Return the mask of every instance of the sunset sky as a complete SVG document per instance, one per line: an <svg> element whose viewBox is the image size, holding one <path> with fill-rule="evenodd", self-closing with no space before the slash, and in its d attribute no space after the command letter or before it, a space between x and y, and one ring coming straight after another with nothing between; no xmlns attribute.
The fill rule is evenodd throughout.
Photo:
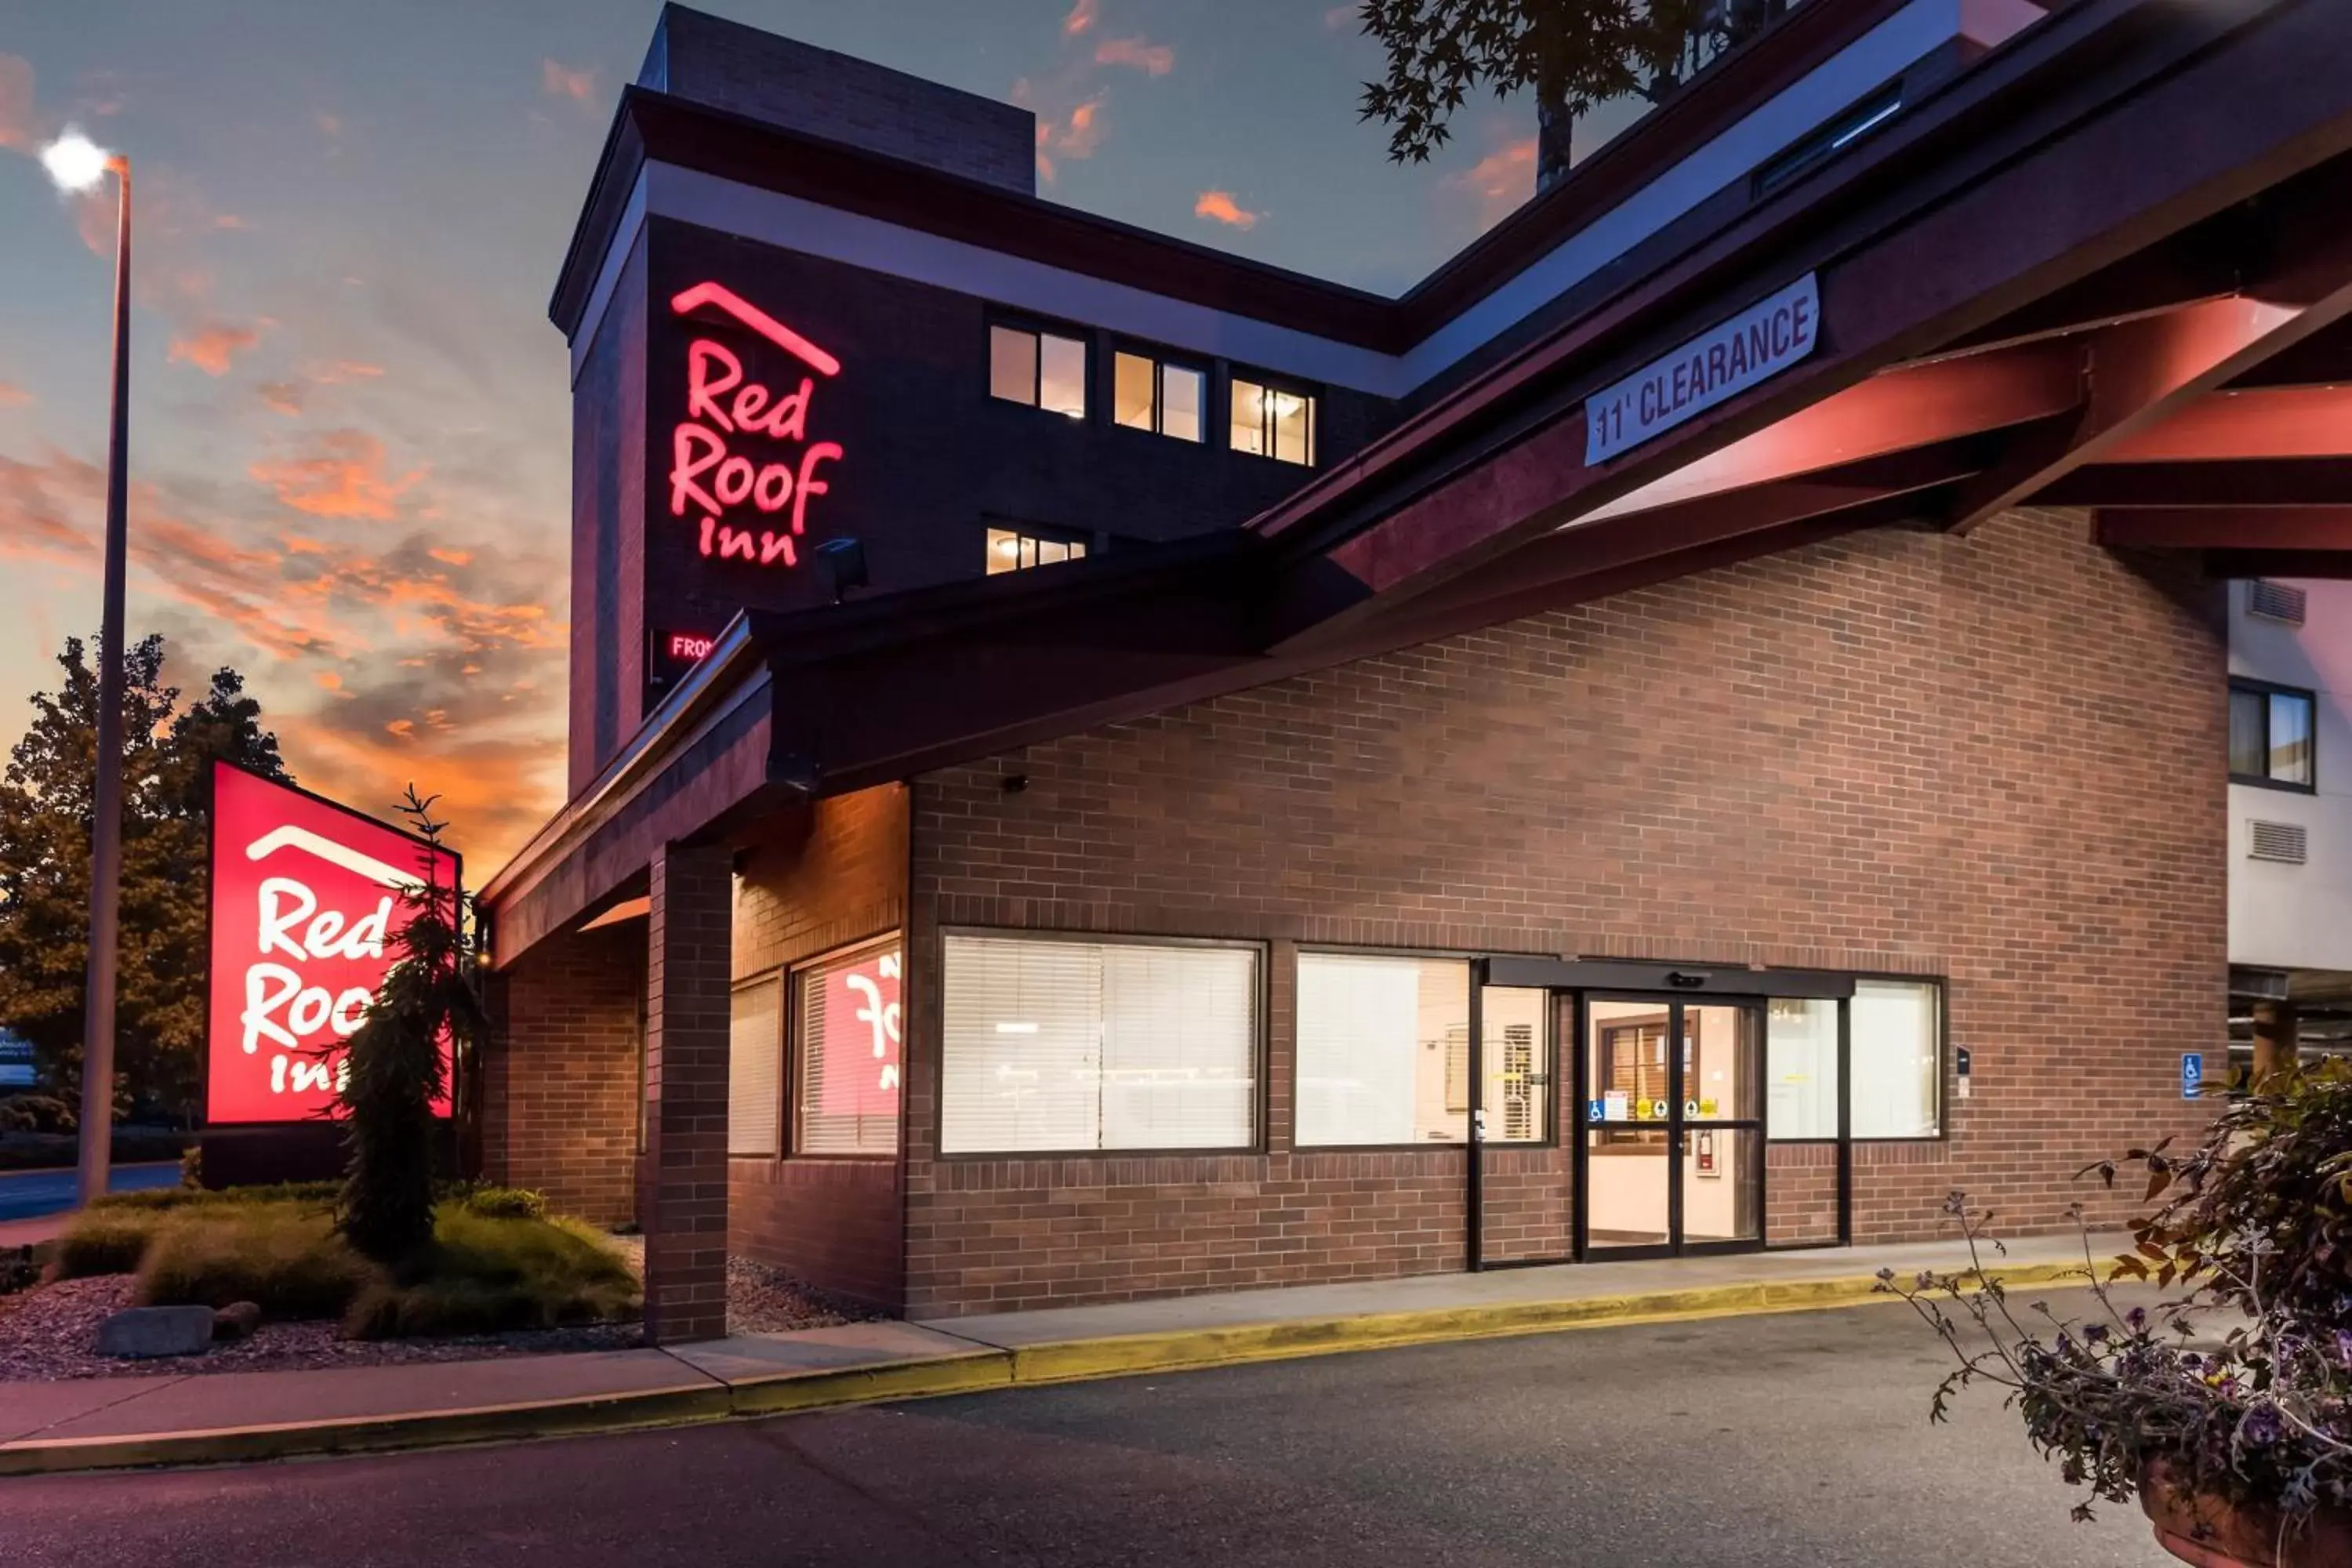
<svg viewBox="0 0 2352 1568"><path fill-rule="evenodd" d="M131 632L163 631L184 687L224 662L247 673L301 783L381 812L408 781L444 795L478 880L562 798L570 416L564 346L544 306L621 86L635 75L659 7L647 0L0 0L0 742L13 742L65 636L96 627L112 197L60 198L32 155L68 122L133 159L135 178ZM1531 112L1480 100L1460 115L1452 149L1423 168L1390 165L1382 130L1356 121L1358 87L1381 63L1347 7L1295 0L713 0L709 10L1032 108L1041 117L1040 192L1050 199L1381 291L1400 291L1525 197L1532 185Z"/></svg>

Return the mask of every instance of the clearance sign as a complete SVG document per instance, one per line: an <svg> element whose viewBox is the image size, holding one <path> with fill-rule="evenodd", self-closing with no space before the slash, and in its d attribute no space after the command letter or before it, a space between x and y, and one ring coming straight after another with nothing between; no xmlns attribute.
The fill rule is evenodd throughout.
<svg viewBox="0 0 2352 1568"><path fill-rule="evenodd" d="M1807 358L1819 341L1819 299L1816 275L1809 275L1615 384L1592 395L1587 404L1587 466L1596 464L1647 441Z"/></svg>
<svg viewBox="0 0 2352 1568"><path fill-rule="evenodd" d="M206 1119L214 1125L313 1120L331 1110L342 1074L341 1044L362 1023L392 963L390 944L404 915L401 893L422 880L430 847L396 828L299 789L215 762L213 781ZM436 883L452 890L459 885L460 859L442 850Z"/></svg>

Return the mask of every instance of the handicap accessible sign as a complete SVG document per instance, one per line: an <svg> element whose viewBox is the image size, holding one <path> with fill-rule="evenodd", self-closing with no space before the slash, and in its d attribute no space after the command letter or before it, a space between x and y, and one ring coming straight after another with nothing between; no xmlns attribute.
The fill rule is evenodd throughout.
<svg viewBox="0 0 2352 1568"><path fill-rule="evenodd" d="M2202 1053L2184 1053L2181 1058L2180 1085L2182 1098L2191 1100L2199 1098L2201 1091L2202 1071Z"/></svg>

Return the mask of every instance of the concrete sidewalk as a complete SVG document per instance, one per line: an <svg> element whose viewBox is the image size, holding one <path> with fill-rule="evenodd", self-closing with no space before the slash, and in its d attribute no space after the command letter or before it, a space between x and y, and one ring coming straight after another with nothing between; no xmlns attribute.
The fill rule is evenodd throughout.
<svg viewBox="0 0 2352 1568"><path fill-rule="evenodd" d="M1653 1262L1553 1267L1295 1288L919 1322L873 1322L656 1349L391 1366L0 1384L0 1476L162 1464L211 1463L624 1429L992 1388L1578 1327L1848 1306L1876 1300L1875 1271L1956 1270L1968 1263L1962 1246L1936 1243ZM1988 1267L2010 1285L2056 1283L2083 1275L2078 1237L2013 1243Z"/></svg>

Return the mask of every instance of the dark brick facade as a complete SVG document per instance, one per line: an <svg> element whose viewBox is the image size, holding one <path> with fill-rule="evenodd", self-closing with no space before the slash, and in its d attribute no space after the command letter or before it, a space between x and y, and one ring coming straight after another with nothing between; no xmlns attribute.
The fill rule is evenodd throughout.
<svg viewBox="0 0 2352 1568"><path fill-rule="evenodd" d="M1289 952L1298 942L1752 963L1947 976L1951 1038L1974 1052L1974 1098L1949 1100L1942 1141L1856 1146L1853 1222L1858 1239L1933 1235L1945 1193L1962 1186L2030 1230L2061 1226L2084 1161L2188 1122L2175 1083L2179 1051L2209 1047L2224 984L2222 650L2203 608L2090 543L2079 515L2016 512L1962 538L1896 530L1864 533L1060 740L915 784L913 976L937 973L939 927L961 924L1263 939L1272 944L1265 1152L1217 1158L950 1160L935 1153L937 988L910 991L907 1310L919 1316L1455 1268L1464 1257L1461 1152L1304 1153L1289 1150ZM1553 1255L1564 1246L1570 1194L1564 1150L1493 1152L1486 1208L1491 1255ZM1833 1155L1787 1148L1771 1153L1774 1239L1833 1231Z"/></svg>
<svg viewBox="0 0 2352 1568"><path fill-rule="evenodd" d="M645 1313L647 1336L658 1343L716 1338L726 1333L727 1166L730 1064L731 857L725 845L688 846L666 846L651 865L645 1058L645 1149L638 1168L637 1214L646 1232Z"/></svg>
<svg viewBox="0 0 2352 1568"><path fill-rule="evenodd" d="M494 974L489 984L495 1037L484 1058L484 1166L491 1180L545 1192L557 1209L599 1224L620 1224L635 1219L635 1169L638 1133L638 1078L646 959L646 926L635 922L550 939Z"/></svg>
<svg viewBox="0 0 2352 1568"><path fill-rule="evenodd" d="M739 858L742 883L735 910L733 970L740 981L903 926L907 887L907 791L891 785L824 800L771 820ZM904 1258L899 1163L896 1158L818 1158L794 1154L781 1158L737 1156L730 1160L729 1244L731 1252L787 1268L828 1289L895 1310L901 1303ZM785 1077L785 1123L790 1139L792 1096L789 1070Z"/></svg>
<svg viewBox="0 0 2352 1568"><path fill-rule="evenodd" d="M574 388L572 604L593 608L573 618L570 784L576 795L638 726L647 708L647 637L660 632L718 633L740 609L804 610L828 601L810 552L825 539L856 538L863 546L872 595L982 576L990 526L1027 525L1127 551L1232 528L1290 494L1313 470L1229 448L1228 365L1208 355L1176 356L1212 374L1202 441L1184 441L1115 425L1110 410L1116 337L1081 324L1060 326L1090 342L1088 416L1080 421L989 395L989 325L1001 317L987 300L659 218L647 222L621 272ZM813 443L836 443L843 451L817 470L829 489L809 500L793 567L703 556L698 515L671 513L674 432L686 416L688 349L700 339L720 343L741 360L746 376L782 395L812 382L803 443L737 436L730 454L791 464ZM838 358L839 375L827 378L706 306L684 322L670 309L680 291L717 279ZM1385 400L1334 387L1318 394L1317 447L1324 468L1358 448L1390 417ZM782 521L740 506L728 517L746 528Z"/></svg>

